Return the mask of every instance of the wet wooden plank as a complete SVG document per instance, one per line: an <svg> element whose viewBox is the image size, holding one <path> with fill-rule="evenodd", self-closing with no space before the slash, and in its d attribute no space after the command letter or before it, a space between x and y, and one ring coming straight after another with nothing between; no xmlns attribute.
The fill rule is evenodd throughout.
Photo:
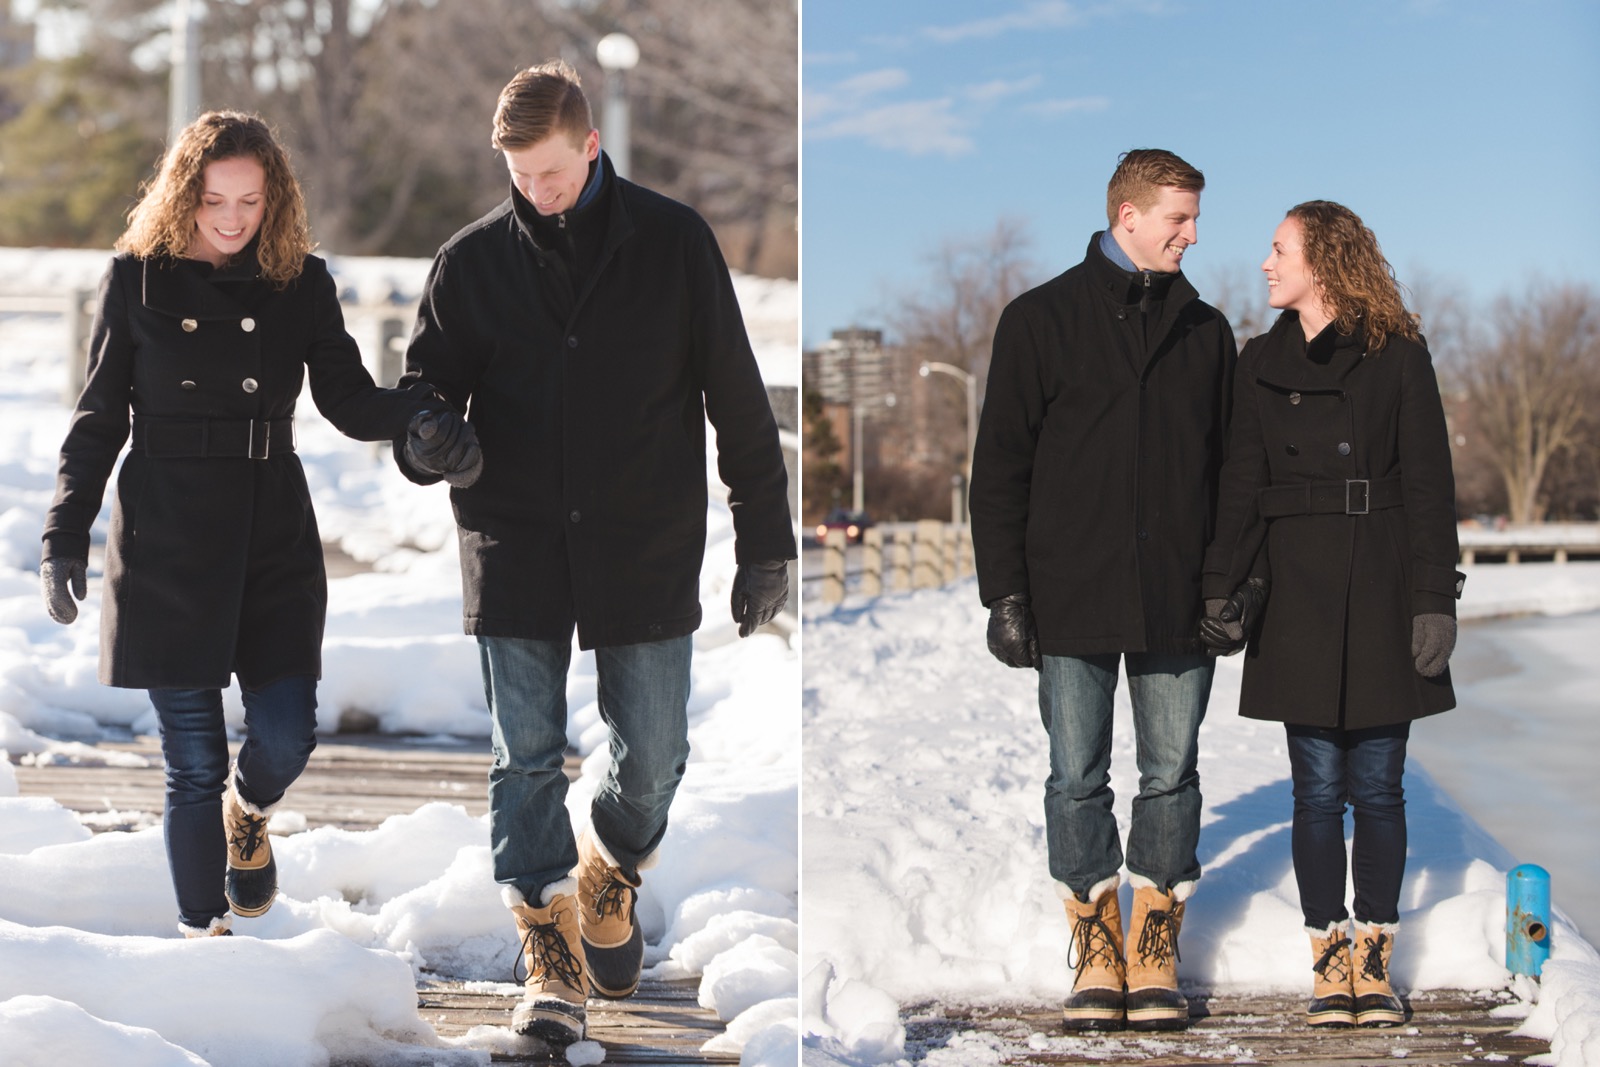
<svg viewBox="0 0 1600 1067"><path fill-rule="evenodd" d="M1138 1063L1155 1067L1229 1062L1287 1064L1299 1067L1340 1067L1400 1063L1431 1066L1521 1062L1549 1051L1548 1043L1509 1035L1521 1020L1490 1015L1501 1000L1464 991L1433 991L1404 998L1411 1013L1406 1025L1393 1028L1313 1028L1304 1023L1304 998L1240 995L1190 997L1190 1028L1180 1033L1066 1034L1056 1009L970 1009L924 1004L906 1010L907 1054L914 1063L937 1049L974 1049L1004 1047L1006 1063L1032 1065Z"/></svg>

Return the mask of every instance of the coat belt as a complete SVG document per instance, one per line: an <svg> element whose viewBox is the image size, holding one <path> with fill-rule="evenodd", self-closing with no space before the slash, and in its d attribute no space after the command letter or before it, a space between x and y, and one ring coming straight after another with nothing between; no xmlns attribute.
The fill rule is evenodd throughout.
<svg viewBox="0 0 1600 1067"><path fill-rule="evenodd" d="M244 419L196 419L134 415L132 429L132 449L154 458L229 457L264 459L275 453L295 451L294 417L266 420Z"/></svg>
<svg viewBox="0 0 1600 1067"><path fill-rule="evenodd" d="M1402 506L1402 476L1395 475L1387 478L1374 480L1363 479L1270 486L1259 490L1259 507L1262 517L1269 518L1316 514L1365 514L1370 511Z"/></svg>

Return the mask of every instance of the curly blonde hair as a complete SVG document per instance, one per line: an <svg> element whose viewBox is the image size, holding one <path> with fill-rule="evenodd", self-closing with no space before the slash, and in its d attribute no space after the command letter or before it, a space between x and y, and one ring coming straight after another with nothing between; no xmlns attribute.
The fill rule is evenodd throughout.
<svg viewBox="0 0 1600 1067"><path fill-rule="evenodd" d="M204 113L183 129L164 157L154 177L144 185L141 199L130 212L128 227L115 247L143 258L186 256L194 238L196 214L203 200L205 168L212 162L237 158L255 159L265 172L264 212L256 250L262 276L281 289L297 277L313 247L303 193L290 165L288 154L265 122L256 115L233 111L213 111Z"/></svg>
<svg viewBox="0 0 1600 1067"><path fill-rule="evenodd" d="M1290 209L1286 216L1300 222L1305 256L1324 304L1340 334L1352 334L1361 329L1369 352L1380 352L1391 333L1416 342L1420 336L1416 318L1405 306L1404 290L1384 256L1374 234L1353 211L1337 203L1317 200L1301 203Z"/></svg>

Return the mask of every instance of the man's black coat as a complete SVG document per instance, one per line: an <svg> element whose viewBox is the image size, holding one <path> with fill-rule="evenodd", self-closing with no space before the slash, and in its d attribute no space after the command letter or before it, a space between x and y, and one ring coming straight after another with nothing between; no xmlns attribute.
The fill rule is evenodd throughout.
<svg viewBox="0 0 1600 1067"><path fill-rule="evenodd" d="M513 206L520 192L450 239L435 258L408 353L406 381L425 380L468 416L482 445L484 472L474 486L450 492L460 534L466 632L477 635L566 641L576 623L581 648L669 639L692 632L700 623L699 573L704 552L708 501L705 426L707 416L716 430L718 473L729 488L739 562L795 557L785 470L775 424L724 261L707 224L689 208L617 177L602 153L603 182L596 203L570 214L571 225L595 228L576 236L578 271L546 244ZM438 480L409 468L397 447L400 469L419 484Z"/></svg>
<svg viewBox="0 0 1600 1067"><path fill-rule="evenodd" d="M160 420L169 443L223 438L252 421L289 419L306 378L318 408L343 433L366 441L403 437L409 419L428 402L424 386L405 392L376 388L345 328L333 281L322 259L307 255L301 275L282 290L259 278L252 245L238 262L216 272L202 262L116 256L102 279L91 337L87 381L62 448L56 494L45 525L42 556L85 560L107 480L130 433L130 409L136 420ZM260 686L290 675L318 675L327 595L322 548L302 467L292 449L269 450L267 457L146 454L138 440L120 469L107 549L99 673L104 684L136 688L221 688L235 672L245 685Z"/></svg>
<svg viewBox="0 0 1600 1067"><path fill-rule="evenodd" d="M1155 276L1147 294L1142 275L1121 270L1104 256L1094 235L1084 262L1012 301L998 324L976 447L971 507L980 594L985 604L1012 593L1030 594L1042 654L1062 656L1120 652L1199 653L1200 583L1204 553L1214 528L1217 475L1222 462L1235 356L1233 334L1222 314L1201 301L1183 275Z"/></svg>

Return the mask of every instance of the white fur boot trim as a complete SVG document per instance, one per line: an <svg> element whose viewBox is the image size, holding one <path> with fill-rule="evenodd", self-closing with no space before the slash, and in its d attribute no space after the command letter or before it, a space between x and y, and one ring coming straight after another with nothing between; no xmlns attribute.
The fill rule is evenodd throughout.
<svg viewBox="0 0 1600 1067"><path fill-rule="evenodd" d="M1118 875L1114 874L1093 885L1088 892L1086 903L1092 903L1097 901L1107 892L1115 891L1121 883ZM1064 883L1055 880L1053 884L1059 898L1063 900L1076 899L1076 893Z"/></svg>
<svg viewBox="0 0 1600 1067"><path fill-rule="evenodd" d="M618 862L612 852L591 824L584 832L602 857L610 867L626 870L624 866ZM660 855L660 848L642 858L635 868L635 872L640 872L651 869L657 865Z"/></svg>
<svg viewBox="0 0 1600 1067"><path fill-rule="evenodd" d="M1176 902L1185 902L1192 894L1197 884L1196 880L1174 883L1170 892ZM1129 876L1129 884L1136 890L1142 888L1159 890L1159 886L1149 878L1130 871Z"/></svg>
<svg viewBox="0 0 1600 1067"><path fill-rule="evenodd" d="M1355 927L1373 930L1392 936L1400 930L1400 923L1376 923L1357 919L1353 921Z"/></svg>
<svg viewBox="0 0 1600 1067"><path fill-rule="evenodd" d="M186 938L194 938L218 935L231 928L232 913L211 919L206 927L190 926L180 922L177 929Z"/></svg>
<svg viewBox="0 0 1600 1067"><path fill-rule="evenodd" d="M278 806L277 804L262 807L254 804L245 799L238 790L237 764L233 764L230 768L225 794L225 798L231 798L244 812L256 816L269 819Z"/></svg>
<svg viewBox="0 0 1600 1067"><path fill-rule="evenodd" d="M577 891L577 879L571 876L544 886L540 894L541 902L540 906L548 906L556 895L575 895ZM506 907L513 909L520 906L531 906L523 893L514 885L502 885L501 894L502 900Z"/></svg>
<svg viewBox="0 0 1600 1067"><path fill-rule="evenodd" d="M1325 939L1337 933L1348 933L1348 920L1330 922L1326 927L1321 929L1309 926L1304 927L1306 933L1314 938Z"/></svg>

